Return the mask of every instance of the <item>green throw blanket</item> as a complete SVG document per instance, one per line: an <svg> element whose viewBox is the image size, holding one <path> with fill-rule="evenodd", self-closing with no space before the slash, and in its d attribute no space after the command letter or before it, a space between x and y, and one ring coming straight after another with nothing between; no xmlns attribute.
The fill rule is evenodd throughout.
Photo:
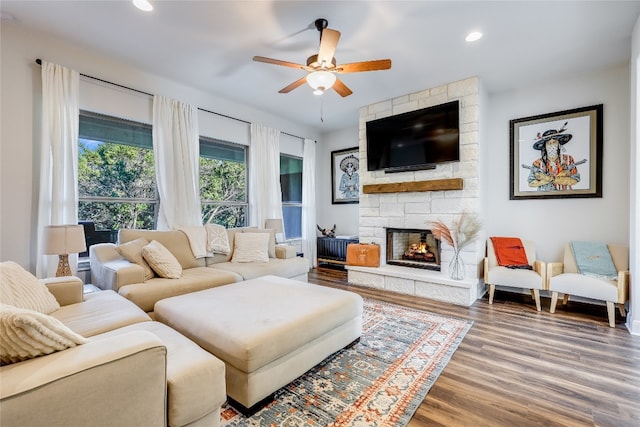
<svg viewBox="0 0 640 427"><path fill-rule="evenodd" d="M610 253L606 244L599 242L593 242L571 241L571 247L577 266L579 273L590 276L601 278L608 280L616 280L618 274Z"/></svg>

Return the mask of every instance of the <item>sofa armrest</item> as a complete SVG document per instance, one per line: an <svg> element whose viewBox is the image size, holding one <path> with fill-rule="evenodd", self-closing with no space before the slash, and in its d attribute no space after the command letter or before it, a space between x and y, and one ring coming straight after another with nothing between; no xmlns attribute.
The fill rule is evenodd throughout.
<svg viewBox="0 0 640 427"><path fill-rule="evenodd" d="M628 297L630 282L630 271L619 271L618 274L617 286L618 288L618 303L623 304L627 301Z"/></svg>
<svg viewBox="0 0 640 427"><path fill-rule="evenodd" d="M294 246L288 245L284 245L280 244L275 246L275 248L276 258L281 259L285 259L294 258L296 255L296 250Z"/></svg>
<svg viewBox="0 0 640 427"><path fill-rule="evenodd" d="M118 292L119 288L125 285L144 282L144 269L140 266L130 262L122 257L116 250L116 245L111 243L105 243L103 244L97 244L90 247L90 253L91 275L93 284L104 290L113 290Z"/></svg>
<svg viewBox="0 0 640 427"><path fill-rule="evenodd" d="M92 340L88 343L62 351L1 367L2 381L0 389L0 404L2 408L2 427L33 425L89 425L93 426L124 425L166 426L165 400L166 396L166 348L159 338L147 331L136 331L108 338Z"/></svg>
<svg viewBox="0 0 640 427"><path fill-rule="evenodd" d="M41 279L41 282L45 284L50 292L52 293L60 305L64 306L81 302L83 301L83 283L80 278L73 276L65 276L60 277Z"/></svg>

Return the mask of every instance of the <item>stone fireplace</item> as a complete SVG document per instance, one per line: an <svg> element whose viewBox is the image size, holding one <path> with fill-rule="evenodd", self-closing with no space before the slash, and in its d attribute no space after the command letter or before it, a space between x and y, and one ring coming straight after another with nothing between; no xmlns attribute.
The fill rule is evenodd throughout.
<svg viewBox="0 0 640 427"><path fill-rule="evenodd" d="M354 284L469 306L484 294L484 286L481 277L484 252L484 233L461 253L466 268L464 280L454 280L449 277L449 263L453 256L453 248L434 239L429 230L429 222L439 220L450 226L464 212L473 214L481 211L479 176L479 124L481 93L478 78L467 79L413 93L360 108L359 137L360 168L359 175L361 189L359 203L359 238L361 243L376 243L380 245L380 267L360 267L348 266L348 281ZM392 173L366 171L366 122L372 120L449 102L460 100L460 162L438 164L435 169ZM421 252L422 240L429 248L427 252Z"/></svg>
<svg viewBox="0 0 640 427"><path fill-rule="evenodd" d="M440 243L429 229L410 229L386 228L387 240L386 264L440 271L440 263L441 259L440 250Z"/></svg>

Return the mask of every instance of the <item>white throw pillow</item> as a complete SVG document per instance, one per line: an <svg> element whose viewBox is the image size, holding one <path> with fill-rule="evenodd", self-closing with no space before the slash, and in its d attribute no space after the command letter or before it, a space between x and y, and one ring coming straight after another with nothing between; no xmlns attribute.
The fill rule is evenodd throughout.
<svg viewBox="0 0 640 427"><path fill-rule="evenodd" d="M73 347L88 342L88 340L74 332L57 319L51 316L32 310L23 309L5 304L0 304L0 364L4 365L18 362Z"/></svg>
<svg viewBox="0 0 640 427"><path fill-rule="evenodd" d="M236 233L234 241L235 243L233 254L231 262L237 263L260 262L269 262L268 247L270 235L267 233L250 233Z"/></svg>
<svg viewBox="0 0 640 427"><path fill-rule="evenodd" d="M154 273L150 266L144 259L142 255L142 250L149 242L144 238L140 237L140 238L119 245L115 248L119 254L130 262L141 266L144 270L144 281L148 280L154 277Z"/></svg>
<svg viewBox="0 0 640 427"><path fill-rule="evenodd" d="M53 295L43 283L38 280L35 276L13 261L0 262L0 301L4 304L8 304L17 307L36 311L41 313L48 314L60 308L59 304Z"/></svg>
<svg viewBox="0 0 640 427"><path fill-rule="evenodd" d="M161 277L175 279L180 278L182 274L182 266L172 253L167 248L157 241L154 240L142 248L142 256L156 273Z"/></svg>
<svg viewBox="0 0 640 427"><path fill-rule="evenodd" d="M227 230L222 226L215 224L206 224L207 238L207 253L215 253L227 255L231 252L228 236Z"/></svg>
<svg viewBox="0 0 640 427"><path fill-rule="evenodd" d="M268 249L268 256L271 258L276 258L275 249L275 229L260 229L252 227L242 228L241 230L246 233L266 233L270 236L269 240Z"/></svg>

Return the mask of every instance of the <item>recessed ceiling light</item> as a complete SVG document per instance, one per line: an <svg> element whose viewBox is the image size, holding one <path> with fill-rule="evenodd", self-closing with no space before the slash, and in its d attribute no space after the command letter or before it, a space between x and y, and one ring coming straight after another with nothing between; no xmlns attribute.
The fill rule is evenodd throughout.
<svg viewBox="0 0 640 427"><path fill-rule="evenodd" d="M472 32L468 34L465 39L468 42L473 42L479 40L483 35L482 33L478 32Z"/></svg>
<svg viewBox="0 0 640 427"><path fill-rule="evenodd" d="M153 10L153 7L151 3L147 0L133 0L133 4L140 10L148 12Z"/></svg>

